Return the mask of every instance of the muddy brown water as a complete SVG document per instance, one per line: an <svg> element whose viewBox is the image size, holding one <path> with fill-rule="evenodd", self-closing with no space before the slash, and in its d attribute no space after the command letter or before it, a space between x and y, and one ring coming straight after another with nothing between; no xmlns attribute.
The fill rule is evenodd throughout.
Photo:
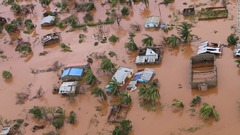
<svg viewBox="0 0 240 135"><path fill-rule="evenodd" d="M124 44L128 41L128 34L130 31L130 24L134 24L139 23L142 27L142 31L135 36L134 39L138 46L141 46L141 40L145 37L141 34L148 34L154 37L155 44L161 44L163 37L176 33L176 29L165 34L162 30L145 30L143 26L145 18L150 15L159 15L159 6L160 0L150 0L150 9L145 9L145 4L139 3L133 5L131 16L124 18L120 23L120 27L116 24L104 26L107 36L114 34L120 36L120 41L115 44L106 43L95 46L93 45L95 41L92 35L97 32L97 27L89 27L87 33L80 30L66 33L69 28L61 30L56 27L50 27L46 29L42 29L40 25L40 21L42 17L42 11L55 9L53 1L49 8L42 8L37 1L21 1L20 4L32 3L37 4L34 11L34 15L27 15L24 19L31 18L37 26L36 30L32 34L28 35L21 32L20 36L25 40L32 42L33 54L29 59L21 58L19 53L14 52L16 45L9 45L9 41L14 36L9 36L5 30L1 33L0 48L8 58L0 61L0 71L5 70L11 71L13 75L13 79L7 82L0 77L0 115L7 119L24 118L30 125L23 130L24 135L39 134L45 133L55 129L49 125L44 129L32 133L31 129L37 122L32 115L26 112L35 105L42 106L60 106L66 110L66 114L73 110L77 113L77 122L74 126L65 123L64 127L58 131L62 135L83 135L110 134L115 125L107 123L107 115L110 109L110 95L106 106L100 103L98 98L91 96L89 86L85 86L87 90L85 94L79 95L75 98L75 102L69 102L66 97L52 94L53 85L59 82L57 73L53 72L40 73L35 75L31 73L31 68L38 69L46 69L56 61L66 64L78 62L86 61L86 56L93 52L106 52L113 51L117 53L117 57L110 58L119 66L132 67L135 71L146 67L153 68L156 72L155 78L158 78L160 82L160 101L163 109L156 111L146 111L139 106L137 91L131 93L133 103L126 119L132 120L133 130L132 135L173 135L177 134L212 135L238 135L240 131L239 127L240 121L240 114L239 110L240 90L239 79L240 72L235 63L232 54L233 48L223 48L223 55L216 58L218 76L217 74L218 83L216 88L212 88L205 92L201 92L196 90L191 90L189 80L190 57L196 54L198 41L183 45L178 48L165 48L162 63L158 65L148 66L136 66L134 63L134 58L137 54L127 54ZM237 26L237 2L233 0L228 4L229 14L229 18L207 21L197 21L192 30L192 33L198 36L203 40L208 40L211 42L220 42L227 45L226 39L233 31L230 26ZM200 106L195 107L196 112L191 112L189 104L192 98L197 95L201 95L203 101L215 106L220 116L220 121L204 121L200 119L198 114ZM218 6L222 4L213 4L206 0L182 0L168 6L160 5L160 10L162 15L161 19L167 23L171 22L169 15L178 10L181 10L191 4L207 3L207 6ZM40 45L40 40L43 35L51 32L61 32L62 38L62 42L69 44L73 51L69 53L61 51L61 48L56 45L44 48ZM42 86L45 92L44 97L28 101L22 105L16 105L16 92L25 92L29 84L33 84L30 88L30 98L34 96L37 90ZM96 73L100 66L101 60L95 60L91 66L98 79L103 82L99 86L104 88L111 77L101 73ZM96 0L95 20L106 18L105 9L110 7L107 5L101 7L100 0ZM10 10L10 6L6 6L0 5L0 15L11 20L16 17ZM172 100L176 98L184 102L185 106L183 110L179 112L175 112L171 106ZM87 36L84 43L78 44L78 36L81 32ZM190 134L185 130L193 128L198 130ZM44 51L48 51L47 56L39 56L38 54ZM70 15L65 13L60 16L63 18ZM183 16L179 15L180 22L183 21ZM79 18L82 18L83 13L78 13ZM101 109L103 111L97 111L96 107ZM188 5L182 5L186 1Z"/></svg>

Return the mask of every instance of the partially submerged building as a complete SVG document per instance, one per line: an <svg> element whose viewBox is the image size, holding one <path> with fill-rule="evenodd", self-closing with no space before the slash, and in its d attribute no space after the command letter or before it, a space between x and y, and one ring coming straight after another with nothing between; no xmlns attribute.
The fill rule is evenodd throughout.
<svg viewBox="0 0 240 135"><path fill-rule="evenodd" d="M122 85L124 85L126 80L129 78L131 78L134 72L132 68L120 67L118 69L113 76L111 80L115 80ZM111 92L111 88L110 90L109 85L107 85L106 88L106 92Z"/></svg>
<svg viewBox="0 0 240 135"><path fill-rule="evenodd" d="M146 68L142 70L138 70L134 75L132 80L131 81L126 87L128 90L134 90L138 87L136 87L137 83L146 83L150 81L154 75L155 74L154 70L147 68Z"/></svg>
<svg viewBox="0 0 240 135"><path fill-rule="evenodd" d="M240 56L240 44L238 43L235 47L234 51L233 52L233 56L236 57Z"/></svg>
<svg viewBox="0 0 240 135"><path fill-rule="evenodd" d="M206 90L211 87L215 87L217 84L217 68L215 62L215 56L212 54L202 54L198 55L191 57L190 62L190 84L192 89L198 89L203 91Z"/></svg>
<svg viewBox="0 0 240 135"><path fill-rule="evenodd" d="M222 50L221 45L220 43L211 43L211 46L210 43L207 41L202 41L201 43L200 41L199 47L197 53L197 54L201 54L208 53L219 55L222 54Z"/></svg>
<svg viewBox="0 0 240 135"><path fill-rule="evenodd" d="M62 72L61 77L62 81L79 81L82 77L85 69L89 66L88 63L75 63L77 64L66 65L63 71Z"/></svg>
<svg viewBox="0 0 240 135"><path fill-rule="evenodd" d="M138 55L135 60L135 62L137 65L146 64L157 64L161 62L162 56L163 51L162 51L160 47L149 47L145 48L140 48L139 51Z"/></svg>
<svg viewBox="0 0 240 135"><path fill-rule="evenodd" d="M152 16L148 17L144 25L145 28L159 28L160 24L160 17L156 16Z"/></svg>
<svg viewBox="0 0 240 135"><path fill-rule="evenodd" d="M41 26L43 27L47 26L51 26L55 25L56 19L56 17L54 16L48 15L50 16L43 17L41 20Z"/></svg>
<svg viewBox="0 0 240 135"><path fill-rule="evenodd" d="M76 93L78 88L79 88L79 82L77 81L72 81L70 82L63 82L60 87L59 90L59 94L75 94Z"/></svg>
<svg viewBox="0 0 240 135"><path fill-rule="evenodd" d="M45 46L51 44L57 43L60 42L61 38L60 33L56 32L57 33L50 33L46 35L43 36L41 40L42 45Z"/></svg>
<svg viewBox="0 0 240 135"><path fill-rule="evenodd" d="M228 18L228 9L225 7L209 7L205 8L202 8L198 13L199 15L198 20L204 20L217 19Z"/></svg>

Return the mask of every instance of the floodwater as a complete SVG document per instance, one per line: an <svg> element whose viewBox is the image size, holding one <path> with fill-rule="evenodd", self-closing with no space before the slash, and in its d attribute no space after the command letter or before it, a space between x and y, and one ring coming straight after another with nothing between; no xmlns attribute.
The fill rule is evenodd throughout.
<svg viewBox="0 0 240 135"><path fill-rule="evenodd" d="M3 32L0 37L0 48L8 58L6 59L0 59L0 71L5 70L9 70L14 75L12 80L6 81L0 78L0 114L6 119L12 120L18 118L22 118L31 125L21 129L25 135L42 134L55 129L49 124L45 129L37 131L34 133L30 130L36 123L41 124L41 121L36 121L31 114L27 113L29 109L36 105L53 107L60 106L66 110L66 114L73 110L77 113L77 123L73 126L65 123L64 127L57 131L62 135L83 135L110 134L115 125L107 123L107 115L110 109L111 101L111 97L109 95L107 105L103 105L98 99L91 95L89 86L84 86L86 89L86 93L77 96L74 102L69 102L66 97L52 94L53 85L59 83L58 75L54 72L49 72L37 74L32 74L30 69L46 69L56 61L66 64L86 61L86 57L93 52L105 52L106 54L110 51L117 53L117 57L110 58L119 66L133 67L135 71L145 67L153 68L156 72L155 78L160 80L161 110L155 111L147 111L141 108L139 104L137 91L131 93L133 103L126 118L132 121L133 128L132 135L174 135L178 134L211 135L238 135L240 131L239 127L240 123L240 114L238 101L240 101L240 87L239 83L240 79L240 73L233 58L232 53L233 48L223 48L223 55L216 58L218 83L216 88L212 88L205 92L190 89L189 79L190 57L196 55L197 46L200 41L195 41L190 44L185 44L173 49L165 47L164 52L162 64L153 66L143 66L137 67L134 63L134 58L135 54L128 54L124 46L128 39L128 34L130 31L130 24L139 24L143 26L145 18L150 15L159 15L159 7L161 12L163 22L169 23L174 19L169 17L174 12L181 11L183 8L193 4L208 3L205 7L212 6L220 6L221 4L213 4L208 0L181 0L167 6L159 5L160 0L150 0L150 5L147 10L144 4L140 3L135 3L131 9L132 13L127 17L123 18L119 26L116 24L104 26L107 36L114 34L120 37L120 41L115 44L105 43L94 47L94 41L93 34L97 32L97 27L89 27L87 33L80 30L66 33L69 27L63 30L56 27L51 27L47 29L42 29L40 25L42 14L45 10L54 10L55 8L53 4L56 0L47 8L42 8L37 1L19 1L20 4L32 3L36 5L33 15L26 15L25 19L31 18L37 26L36 30L32 34L28 35L21 32L20 35L24 40L32 42L33 55L29 58L21 58L19 53L14 51L17 45L9 45L8 41L15 36L9 36L5 30ZM192 32L203 40L208 40L211 42L220 42L227 45L226 37L235 32L230 26L237 26L237 0L229 0L228 8L229 12L229 18L207 21L198 21L194 25ZM220 116L220 121L204 121L200 119L198 114L200 106L196 107L196 112L191 112L189 104L192 98L197 95L201 95L203 101L215 106ZM44 48L40 45L40 40L43 35L51 32L61 32L63 43L69 44L74 52L62 52L60 47L56 45ZM141 34L148 34L152 36L156 44L160 46L164 36L168 36L172 34L176 34L176 30L165 33L161 30L145 30L142 26L142 31L136 34L134 39L138 46L141 46L141 40L145 37ZM16 92L27 92L29 85L30 98L34 96L37 90L42 87L45 92L44 97L39 99L29 100L24 104L20 105L16 105ZM98 78L102 83L98 86L104 88L111 77L101 73L97 74L101 60L95 60L91 67ZM100 0L96 0L95 20L106 18L105 9L110 7L108 5L102 6ZM10 10L10 6L6 6L0 5L0 16L8 18L11 20L16 17ZM179 112L175 112L171 106L172 100L175 98L181 100L185 105L184 109ZM81 32L87 36L84 43L78 44L78 36ZM49 53L45 56L39 56L38 54L44 51ZM197 129L196 131L188 134L187 129ZM62 18L69 16L70 14L65 13L59 16ZM178 15L180 23L184 19L182 15ZM83 13L79 13L77 17L82 18ZM188 5L182 5L185 1ZM190 19L185 19L185 21L190 21ZM98 108L103 111L98 111Z"/></svg>

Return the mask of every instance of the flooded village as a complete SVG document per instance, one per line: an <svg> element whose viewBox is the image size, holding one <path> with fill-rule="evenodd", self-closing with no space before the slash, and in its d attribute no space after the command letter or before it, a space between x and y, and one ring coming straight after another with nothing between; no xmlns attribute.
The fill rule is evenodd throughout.
<svg viewBox="0 0 240 135"><path fill-rule="evenodd" d="M238 135L240 131L239 127L240 121L240 80L239 9L239 1L235 0L0 0L0 70L1 74L0 81L0 135L7 135L149 135L189 135Z"/></svg>

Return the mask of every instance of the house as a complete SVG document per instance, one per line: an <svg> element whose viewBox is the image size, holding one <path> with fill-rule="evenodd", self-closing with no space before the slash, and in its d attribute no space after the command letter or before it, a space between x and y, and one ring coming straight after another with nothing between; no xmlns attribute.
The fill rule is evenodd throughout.
<svg viewBox="0 0 240 135"><path fill-rule="evenodd" d="M201 54L199 55L198 55L191 57L190 62L190 80L191 88L194 89L198 89L203 91L208 89L210 87L215 87L217 84L217 68L215 62L215 58L214 54Z"/></svg>
<svg viewBox="0 0 240 135"><path fill-rule="evenodd" d="M59 94L75 94L79 86L79 85L78 81L73 81L71 82L63 82L60 87L59 90Z"/></svg>
<svg viewBox="0 0 240 135"><path fill-rule="evenodd" d="M41 25L42 27L47 26L53 26L55 24L56 18L57 17L53 16L49 15L50 16L43 17L41 21Z"/></svg>
<svg viewBox="0 0 240 135"><path fill-rule="evenodd" d="M119 84L120 82L121 86L125 84L125 82L127 79L132 77L133 73L133 69L124 67L119 67L118 69L113 76L111 80L116 80ZM107 85L106 88L106 92L111 92L111 88L110 90L109 85Z"/></svg>
<svg viewBox="0 0 240 135"><path fill-rule="evenodd" d="M59 35L61 34L57 32L55 33L50 33L46 35L43 36L41 40L42 45L44 46L55 43L60 42L61 36Z"/></svg>
<svg viewBox="0 0 240 135"><path fill-rule="evenodd" d="M72 64L66 65L63 71L62 72L61 77L62 81L79 81L82 77L85 69L89 66L88 63L75 63L77 64Z"/></svg>
<svg viewBox="0 0 240 135"><path fill-rule="evenodd" d="M208 41L203 41L202 43L201 41L198 49L197 54L202 54L206 53L217 54L217 55L222 54L222 50L221 45L220 43L211 43L211 46ZM218 45L216 46L213 45Z"/></svg>
<svg viewBox="0 0 240 135"><path fill-rule="evenodd" d="M10 131L11 127L9 126L5 127L3 127L0 133L0 135L8 135Z"/></svg>
<svg viewBox="0 0 240 135"><path fill-rule="evenodd" d="M154 70L147 68L143 69L145 70L138 70L134 75L132 81L125 87L129 90L134 90L138 87L136 87L137 83L146 83L150 81L155 73Z"/></svg>
<svg viewBox="0 0 240 135"><path fill-rule="evenodd" d="M183 16L188 16L195 15L195 9L193 8L184 8L183 11Z"/></svg>
<svg viewBox="0 0 240 135"><path fill-rule="evenodd" d="M139 51L137 58L136 56L135 62L137 65L146 64L156 64L160 63L160 62L162 58L162 49L159 47L149 47L145 48L140 48Z"/></svg>
<svg viewBox="0 0 240 135"><path fill-rule="evenodd" d="M145 23L144 27L147 28L158 28L160 25L160 17L156 16L151 16L149 17L148 17Z"/></svg>
<svg viewBox="0 0 240 135"><path fill-rule="evenodd" d="M240 44L237 44L235 47L234 51L233 52L233 56L235 57L240 56Z"/></svg>

